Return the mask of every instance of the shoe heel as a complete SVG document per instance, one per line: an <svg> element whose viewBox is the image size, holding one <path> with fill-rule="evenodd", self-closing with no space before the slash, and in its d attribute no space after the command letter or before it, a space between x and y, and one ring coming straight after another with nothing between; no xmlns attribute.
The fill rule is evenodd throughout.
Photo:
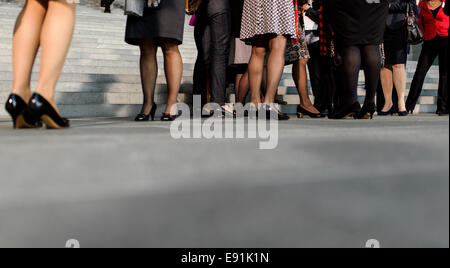
<svg viewBox="0 0 450 268"><path fill-rule="evenodd" d="M43 121L48 129L57 129L68 128L70 125L69 120L61 117L58 113L45 98L36 93L32 97L28 106L31 113L35 118L38 118Z"/></svg>
<svg viewBox="0 0 450 268"><path fill-rule="evenodd" d="M13 123L13 127L14 129L29 128L33 128L37 127L37 123L36 126L32 124L27 122L24 115L27 111L27 105L20 96L13 94L11 94L6 102L5 106L5 110L9 113L12 119Z"/></svg>
<svg viewBox="0 0 450 268"><path fill-rule="evenodd" d="M297 118L302 119L304 118L304 114L302 113L298 113L297 116Z"/></svg>
<svg viewBox="0 0 450 268"><path fill-rule="evenodd" d="M152 122L153 121L155 120L155 117L157 109L157 105L155 103L153 104L150 114Z"/></svg>

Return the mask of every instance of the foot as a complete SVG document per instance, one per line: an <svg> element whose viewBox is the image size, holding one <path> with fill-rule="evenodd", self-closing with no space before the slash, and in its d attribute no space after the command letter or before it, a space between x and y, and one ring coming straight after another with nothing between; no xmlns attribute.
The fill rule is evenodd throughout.
<svg viewBox="0 0 450 268"><path fill-rule="evenodd" d="M320 114L320 112L316 107L311 104L310 105L306 105L300 104L300 107L311 113L316 114Z"/></svg>
<svg viewBox="0 0 450 268"><path fill-rule="evenodd" d="M61 115L57 106L56 102L54 98L54 96L48 95L48 94L36 91L36 93L46 100L52 107L59 116L61 117Z"/></svg>
<svg viewBox="0 0 450 268"><path fill-rule="evenodd" d="M141 109L140 114L142 114L149 115L152 109L153 105L151 104L144 103Z"/></svg>
<svg viewBox="0 0 450 268"><path fill-rule="evenodd" d="M383 113L389 113L387 112L391 111L392 107L393 107L393 103L385 103L385 104L382 110Z"/></svg>

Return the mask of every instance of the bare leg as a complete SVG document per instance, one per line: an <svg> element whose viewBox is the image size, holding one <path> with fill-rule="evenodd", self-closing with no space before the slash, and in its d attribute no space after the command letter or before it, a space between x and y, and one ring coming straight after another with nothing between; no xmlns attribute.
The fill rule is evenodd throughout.
<svg viewBox="0 0 450 268"><path fill-rule="evenodd" d="M269 54L267 69L268 67L267 87L265 101L266 104L273 105L278 88L282 75L284 68L285 62L284 57L287 39L285 36L277 36L269 41L270 56Z"/></svg>
<svg viewBox="0 0 450 268"><path fill-rule="evenodd" d="M75 21L75 3L69 3L65 0L53 0L48 2L48 9L42 28L40 41L41 47L41 58L40 73L36 91L48 101L57 109L54 97L55 88L64 64L66 56L68 52L72 38Z"/></svg>
<svg viewBox="0 0 450 268"><path fill-rule="evenodd" d="M235 81L235 100L236 98L235 102L238 103L238 99L239 93L240 83L242 79L243 75L244 74L236 74Z"/></svg>
<svg viewBox="0 0 450 268"><path fill-rule="evenodd" d="M249 82L251 94L251 103L258 108L261 100L261 95L260 93L264 67L264 61L266 53L266 48L263 46L253 46L252 51L252 55L249 64Z"/></svg>
<svg viewBox="0 0 450 268"><path fill-rule="evenodd" d="M154 95L158 73L157 56L157 47L152 39L144 39L141 44L140 47L141 54L140 59L140 68L141 80L143 95L143 105L141 110L141 114L149 115L153 106L154 100Z"/></svg>
<svg viewBox="0 0 450 268"><path fill-rule="evenodd" d="M293 65L292 74L294 82L298 90L300 99L300 106L308 111L316 114L320 113L314 106L311 101L308 93L307 84L307 73L306 69L307 67L308 59L303 59L305 60L300 60L294 63Z"/></svg>
<svg viewBox="0 0 450 268"><path fill-rule="evenodd" d="M398 107L400 112L406 111L405 97L406 91L406 87L407 77L406 68L404 64L393 65L393 78L396 88L398 96Z"/></svg>
<svg viewBox="0 0 450 268"><path fill-rule="evenodd" d="M181 54L180 54L178 45L176 42L169 40L164 40L162 46L164 57L164 63L165 73L169 91L167 105L165 113L172 115L177 115L177 109L176 105L182 78L183 67Z"/></svg>
<svg viewBox="0 0 450 268"><path fill-rule="evenodd" d="M237 102L242 103L246 102L245 101L246 96L249 90L249 76L248 69L243 75L240 81L239 86L239 92Z"/></svg>
<svg viewBox="0 0 450 268"><path fill-rule="evenodd" d="M392 108L393 104L392 98L393 88L393 71L391 66L387 66L381 70L381 81L385 100L385 104L383 109L382 110L383 112L387 112Z"/></svg>
<svg viewBox="0 0 450 268"><path fill-rule="evenodd" d="M34 0L28 0L17 19L14 31L12 56L13 76L13 82L12 93L20 95L27 103L31 96L31 91L30 87L32 69L39 46L39 42L42 26L48 6L48 2L43 0L42 1Z"/></svg>

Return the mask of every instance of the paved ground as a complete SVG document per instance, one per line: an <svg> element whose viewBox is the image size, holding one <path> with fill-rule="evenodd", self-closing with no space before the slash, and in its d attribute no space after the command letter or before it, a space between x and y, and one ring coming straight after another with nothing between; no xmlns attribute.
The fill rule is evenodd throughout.
<svg viewBox="0 0 450 268"><path fill-rule="evenodd" d="M169 125L161 122L138 124L125 119L85 119L73 121L73 128L61 131L31 130L12 131L6 118L0 120L0 247L63 247L68 238L77 238L83 247L109 246L142 247L362 247L369 238L377 238L384 247L449 247L449 119L423 115L401 120L397 117L367 121L292 120L280 124L280 140L278 148L272 151L257 150L257 140L173 140L169 134Z"/></svg>

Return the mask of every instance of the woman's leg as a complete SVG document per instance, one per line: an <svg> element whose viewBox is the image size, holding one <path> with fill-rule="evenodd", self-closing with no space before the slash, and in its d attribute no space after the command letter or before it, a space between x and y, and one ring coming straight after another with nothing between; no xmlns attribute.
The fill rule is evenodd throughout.
<svg viewBox="0 0 450 268"><path fill-rule="evenodd" d="M12 55L13 77L13 82L12 93L21 96L27 103L31 96L31 91L30 86L32 69L39 46L41 31L48 5L48 1L42 0L28 0L17 19L14 31Z"/></svg>
<svg viewBox="0 0 450 268"><path fill-rule="evenodd" d="M237 102L242 104L244 103L249 90L249 79L248 68L247 70L242 76L239 83L239 91L238 89L239 94L237 96Z"/></svg>
<svg viewBox="0 0 450 268"><path fill-rule="evenodd" d="M438 52L435 46L433 41L426 41L423 45L421 53L418 62L417 66L416 71L413 78L409 94L406 102L407 110L412 112L415 108L417 102L421 94L423 87L424 82L427 74L438 54Z"/></svg>
<svg viewBox="0 0 450 268"><path fill-rule="evenodd" d="M140 70L141 80L143 95L143 103L142 108L140 113L142 114L149 115L153 106L154 100L154 95L158 73L157 54L157 47L153 39L142 39L140 46Z"/></svg>
<svg viewBox="0 0 450 268"><path fill-rule="evenodd" d="M344 83L345 87L342 91L341 101L343 106L347 106L351 105L357 101L357 90L359 77L359 73L361 65L361 52L359 47L351 46L344 49L343 52L342 72L344 76Z"/></svg>
<svg viewBox="0 0 450 268"><path fill-rule="evenodd" d="M56 85L63 67L71 43L75 22L75 10L76 4L63 0L53 0L48 2L48 8L41 31L40 43L41 47L41 54L40 73L36 91L39 94L52 104L56 110L56 104L54 100L54 94Z"/></svg>
<svg viewBox="0 0 450 268"><path fill-rule="evenodd" d="M364 104L367 105L375 103L375 98L380 78L381 64L381 56L379 48L377 45L367 45L362 48L362 52L364 64L364 68L366 89L366 96Z"/></svg>
<svg viewBox="0 0 450 268"><path fill-rule="evenodd" d="M239 73L237 75L236 73L235 80L235 87L236 101L237 103L237 97L239 94L239 88L240 82L243 76L243 74Z"/></svg>
<svg viewBox="0 0 450 268"><path fill-rule="evenodd" d="M307 67L308 59L304 59L298 61L293 64L292 74L294 82L298 90L299 95L300 99L300 106L305 109L313 113L317 113L318 114L319 112L313 105L309 97L307 85L307 73L306 69Z"/></svg>
<svg viewBox="0 0 450 268"><path fill-rule="evenodd" d="M261 100L261 95L260 93L263 75L264 69L264 61L266 54L266 46L253 46L251 58L249 64L249 82L251 94L251 103L258 108Z"/></svg>
<svg viewBox="0 0 450 268"><path fill-rule="evenodd" d="M169 91L168 96L167 105L165 113L172 115L176 115L178 112L176 105L182 78L183 69L182 58L180 53L178 44L172 40L162 40L162 48L164 56L164 65L165 73Z"/></svg>
<svg viewBox="0 0 450 268"><path fill-rule="evenodd" d="M280 81L283 73L285 62L285 51L287 39L285 36L277 36L269 41L269 48L270 52L267 65L267 73L268 71L267 80L267 88L266 92L265 103L269 105L273 105Z"/></svg>
<svg viewBox="0 0 450 268"><path fill-rule="evenodd" d="M393 66L393 78L397 93L398 97L398 107L400 112L402 112L406 111L405 97L406 93L406 87L407 77L406 68L404 64L398 64Z"/></svg>
<svg viewBox="0 0 450 268"><path fill-rule="evenodd" d="M393 83L393 67L391 66L385 66L381 71L381 82L384 95L385 103L382 112L387 112L392 108L393 104L392 97L394 84Z"/></svg>
<svg viewBox="0 0 450 268"><path fill-rule="evenodd" d="M448 87L448 37L441 41L441 46L439 50L439 90L438 88L437 112L443 114L448 114L449 110L448 101L449 88Z"/></svg>

